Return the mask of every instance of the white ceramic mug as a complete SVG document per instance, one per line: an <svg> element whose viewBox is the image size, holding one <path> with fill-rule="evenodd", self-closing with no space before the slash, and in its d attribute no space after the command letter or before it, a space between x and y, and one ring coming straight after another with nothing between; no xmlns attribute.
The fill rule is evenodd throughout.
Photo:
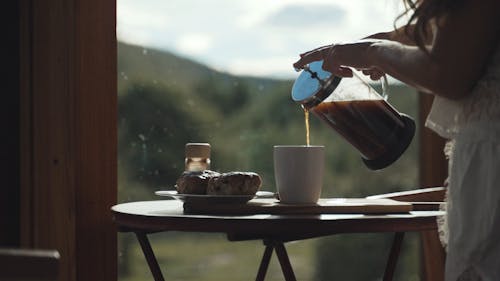
<svg viewBox="0 0 500 281"><path fill-rule="evenodd" d="M277 191L278 191L281 203L290 204L315 204L320 199L323 182L325 154L324 146L312 145L308 146L304 145L276 145L274 148L274 171Z"/></svg>

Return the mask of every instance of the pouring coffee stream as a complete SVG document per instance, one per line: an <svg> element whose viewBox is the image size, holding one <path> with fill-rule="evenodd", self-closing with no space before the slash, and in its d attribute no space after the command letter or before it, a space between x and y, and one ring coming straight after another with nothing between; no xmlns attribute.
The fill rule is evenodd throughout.
<svg viewBox="0 0 500 281"><path fill-rule="evenodd" d="M377 93L368 83L354 72L353 78L340 78L322 69L322 61L306 65L294 84L292 90L292 98L304 108L307 128L307 113L311 112L327 124L359 151L366 166L373 170L383 169L397 160L404 152L410 144L415 132L415 124L412 118L404 114L399 113L394 107L387 102L386 87L386 80L382 80L383 97Z"/></svg>
<svg viewBox="0 0 500 281"><path fill-rule="evenodd" d="M309 109L303 105L301 105L304 111L305 126L306 132L306 145L309 146L310 144L310 130L309 113ZM317 79L320 84L323 85L326 83L321 79L318 77L316 72L311 71L308 65L305 65L303 69L311 74L311 78L316 79Z"/></svg>
<svg viewBox="0 0 500 281"><path fill-rule="evenodd" d="M309 114L309 110L307 108L303 107L304 113L305 124L306 132L306 145L309 146L310 146L310 131Z"/></svg>

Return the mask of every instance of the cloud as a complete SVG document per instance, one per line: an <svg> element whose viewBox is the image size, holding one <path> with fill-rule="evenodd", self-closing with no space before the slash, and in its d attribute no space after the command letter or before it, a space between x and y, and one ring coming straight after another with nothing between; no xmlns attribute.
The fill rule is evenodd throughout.
<svg viewBox="0 0 500 281"><path fill-rule="evenodd" d="M386 30L392 27L395 12L392 0L375 1L371 0L282 0L278 1L260 0L206 0L118 0L117 36L119 40L143 46L167 50L193 59L221 70L250 75L269 75L273 73L280 76L287 73L291 78L296 75L290 64L297 59L299 53L316 47L334 42L353 40L374 32Z"/></svg>
<svg viewBox="0 0 500 281"><path fill-rule="evenodd" d="M283 7L266 19L265 24L277 27L304 28L313 28L317 26L333 26L342 23L346 15L346 11L339 6L330 4L302 5L298 5L288 5Z"/></svg>
<svg viewBox="0 0 500 281"><path fill-rule="evenodd" d="M237 57L231 60L225 67L229 72L234 74L241 75L247 75L267 77L285 77L289 78L296 75L296 73L293 69L292 64L294 62L292 57L287 56L276 56L272 57Z"/></svg>
<svg viewBox="0 0 500 281"><path fill-rule="evenodd" d="M213 40L211 36L207 34L203 33L192 33L188 34L184 34L177 39L175 44L178 51L191 55L201 55L211 48L213 44Z"/></svg>

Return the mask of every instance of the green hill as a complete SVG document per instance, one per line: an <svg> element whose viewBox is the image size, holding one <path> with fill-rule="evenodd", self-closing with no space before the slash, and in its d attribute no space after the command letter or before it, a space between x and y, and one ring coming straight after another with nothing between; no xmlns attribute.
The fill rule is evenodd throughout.
<svg viewBox="0 0 500 281"><path fill-rule="evenodd" d="M201 64L185 58L180 57L169 52L146 48L141 47L118 42L118 79L119 93L122 93L124 88L132 82L142 81L144 83L160 84L167 88L172 88L190 92L196 90L198 84L211 80L216 81L219 86L227 88L232 86L239 81L243 80L247 83L250 90L257 92L266 92L276 85L285 82L281 80L250 77L235 76L228 73L220 72Z"/></svg>

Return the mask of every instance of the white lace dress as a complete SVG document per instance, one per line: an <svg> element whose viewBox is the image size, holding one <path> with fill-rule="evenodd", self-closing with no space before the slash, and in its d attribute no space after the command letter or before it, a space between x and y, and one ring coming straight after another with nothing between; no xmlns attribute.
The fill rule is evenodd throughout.
<svg viewBox="0 0 500 281"><path fill-rule="evenodd" d="M469 280L494 281L500 280L500 44L490 61L487 71L467 98L455 101L436 96L430 113L425 125L451 141L448 146L449 168L446 223L444 227L445 239L447 244L446 281Z"/></svg>

